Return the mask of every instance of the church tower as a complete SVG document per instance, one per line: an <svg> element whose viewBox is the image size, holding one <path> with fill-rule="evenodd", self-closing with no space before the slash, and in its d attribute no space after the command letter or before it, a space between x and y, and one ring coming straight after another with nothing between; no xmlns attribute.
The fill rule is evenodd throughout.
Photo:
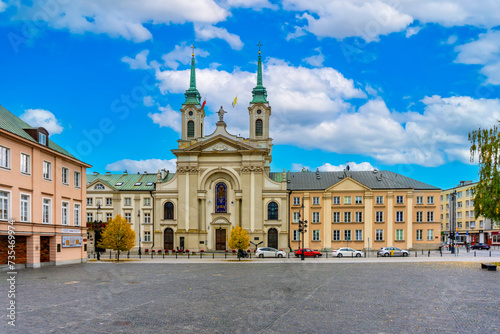
<svg viewBox="0 0 500 334"><path fill-rule="evenodd" d="M260 46L261 46L259 41L258 67L257 72L257 84L252 92L253 98L248 108L249 112L249 139L253 142L257 142L261 147L271 147L271 140L269 137L269 120L271 113L271 108L267 100L267 91L262 82L262 66Z"/></svg>
<svg viewBox="0 0 500 334"><path fill-rule="evenodd" d="M200 101L200 95L196 87L195 63L194 50L194 45L191 62L190 87L185 93L185 101L182 106L181 111L182 124L181 137L179 143L179 147L183 147L186 145L182 142L188 142L197 138L203 137L204 120L205 114L204 109L201 108Z"/></svg>

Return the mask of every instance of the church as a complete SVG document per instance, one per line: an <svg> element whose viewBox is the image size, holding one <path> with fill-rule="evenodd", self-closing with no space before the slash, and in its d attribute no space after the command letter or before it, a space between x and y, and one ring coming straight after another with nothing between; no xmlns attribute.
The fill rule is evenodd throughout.
<svg viewBox="0 0 500 334"><path fill-rule="evenodd" d="M288 198L286 172L273 173L269 170L272 159L272 140L269 136L271 109L262 80L262 59L259 51L257 73L257 83L252 92L253 98L248 108L249 120L249 139L228 133L224 119L225 110L221 106L218 112L219 120L213 133L206 135L204 131L205 112L200 103L200 95L196 87L195 59L193 53L191 61L190 86L185 93L185 100L180 110L182 123L181 137L178 141L178 148L171 150L177 158L177 169L175 174L162 170L155 174L87 174L87 216L90 250L95 249L96 233L104 225L91 222L105 221L119 214L125 217L132 225L136 233L136 249L140 244L142 249L187 249L195 251L202 250L226 250L231 229L240 226L248 232L252 244L277 248L288 248Z"/></svg>

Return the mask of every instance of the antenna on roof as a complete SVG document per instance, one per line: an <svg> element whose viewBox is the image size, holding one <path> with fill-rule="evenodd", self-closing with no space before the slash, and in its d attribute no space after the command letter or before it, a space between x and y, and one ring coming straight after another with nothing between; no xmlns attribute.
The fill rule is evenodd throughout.
<svg viewBox="0 0 500 334"><path fill-rule="evenodd" d="M348 164L346 167L347 172L348 171L350 170L350 166Z"/></svg>

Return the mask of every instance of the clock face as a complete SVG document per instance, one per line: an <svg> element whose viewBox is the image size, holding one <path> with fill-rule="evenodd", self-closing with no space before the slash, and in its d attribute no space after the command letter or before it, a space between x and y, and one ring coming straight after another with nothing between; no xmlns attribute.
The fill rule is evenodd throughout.
<svg viewBox="0 0 500 334"><path fill-rule="evenodd" d="M257 109L257 114L261 114L262 111L259 109L258 111Z"/></svg>
<svg viewBox="0 0 500 334"><path fill-rule="evenodd" d="M188 114L190 115L188 116L190 116L194 115L193 114L192 110L191 112L190 110Z"/></svg>

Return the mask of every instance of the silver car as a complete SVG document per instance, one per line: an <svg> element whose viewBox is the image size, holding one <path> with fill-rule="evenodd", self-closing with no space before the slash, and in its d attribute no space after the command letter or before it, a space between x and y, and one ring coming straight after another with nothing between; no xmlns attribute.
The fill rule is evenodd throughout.
<svg viewBox="0 0 500 334"><path fill-rule="evenodd" d="M274 248L268 247L261 247L263 248L258 248L255 254L255 256L260 257L258 258L271 257L275 257L282 258L286 256L286 254L284 251L278 250Z"/></svg>
<svg viewBox="0 0 500 334"><path fill-rule="evenodd" d="M364 256L364 253L362 251L351 249L353 248L346 247L342 247L332 252L332 255L338 257L360 257Z"/></svg>
<svg viewBox="0 0 500 334"><path fill-rule="evenodd" d="M377 251L377 254L380 256L390 257L388 256L401 256L406 257L404 256L409 256L409 251L400 249L401 248L393 247L384 247Z"/></svg>

